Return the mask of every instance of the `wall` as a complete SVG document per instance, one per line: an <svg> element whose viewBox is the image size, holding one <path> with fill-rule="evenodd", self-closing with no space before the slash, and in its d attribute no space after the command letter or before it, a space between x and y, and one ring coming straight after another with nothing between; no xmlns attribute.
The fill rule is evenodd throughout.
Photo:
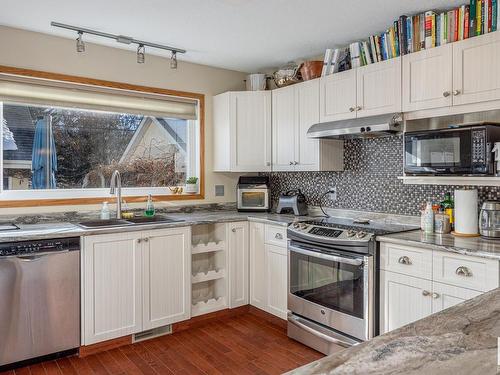
<svg viewBox="0 0 500 375"><path fill-rule="evenodd" d="M212 96L228 90L243 90L245 73L232 71L179 61L177 70L170 70L170 61L164 58L147 55L145 64L137 64L135 52L86 43L86 53L78 54L75 49L75 40L68 39L17 29L0 26L0 65L31 69L100 79L177 90L196 92L205 94L206 106L205 114L206 144L205 162L206 180L206 197L204 201L189 201L190 204L197 203L234 202L237 177L233 174L212 173ZM87 209L96 208L91 206L79 207L51 207L38 209L48 211ZM215 197L214 189L215 184L225 185L225 197ZM2 209L2 214L14 211L20 213L21 209ZM167 206L175 203L166 203Z"/></svg>
<svg viewBox="0 0 500 375"><path fill-rule="evenodd" d="M392 136L383 138L369 139L355 139L345 141L345 151L344 156L345 168L344 172L300 172L290 173L278 172L269 174L271 178L273 204L277 201L279 194L288 190L299 188L305 193L309 204L316 205L321 203L327 207L373 211L407 215L418 215L420 206L427 200L442 201L444 194L448 191L452 192L459 186L405 185L397 177L402 175L403 167L403 147L402 136ZM480 203L486 199L500 199L500 187L478 187ZM337 186L337 202L320 196L332 186Z"/></svg>

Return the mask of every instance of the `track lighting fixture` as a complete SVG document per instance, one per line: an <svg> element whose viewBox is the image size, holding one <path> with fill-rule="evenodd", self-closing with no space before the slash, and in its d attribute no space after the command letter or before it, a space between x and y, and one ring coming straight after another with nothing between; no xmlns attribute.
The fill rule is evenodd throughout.
<svg viewBox="0 0 500 375"><path fill-rule="evenodd" d="M76 49L78 53L86 52L85 51L85 44L82 38L83 34L83 32L82 31L78 31L78 36L76 40Z"/></svg>
<svg viewBox="0 0 500 375"><path fill-rule="evenodd" d="M145 62L145 47L143 44L139 44L137 50L137 63L142 64Z"/></svg>
<svg viewBox="0 0 500 375"><path fill-rule="evenodd" d="M176 51L173 51L171 56L170 67L172 69L177 69L177 60Z"/></svg>
<svg viewBox="0 0 500 375"><path fill-rule="evenodd" d="M85 52L85 44L82 38L83 34L89 34L111 39L123 44L138 44L137 53L137 63L145 63L145 46L166 50L171 52L170 65L171 69L177 69L177 53L186 53L185 50L174 47L138 40L128 36L111 34L85 28L55 22L51 22L51 26L72 30L77 32L78 36L76 40L76 48L77 52Z"/></svg>

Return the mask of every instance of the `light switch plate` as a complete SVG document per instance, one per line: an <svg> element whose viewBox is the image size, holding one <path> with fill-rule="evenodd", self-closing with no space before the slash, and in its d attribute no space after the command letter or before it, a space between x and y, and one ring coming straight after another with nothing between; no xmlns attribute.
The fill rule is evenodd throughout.
<svg viewBox="0 0 500 375"><path fill-rule="evenodd" d="M224 191L224 185L215 185L215 196L224 196L225 192Z"/></svg>

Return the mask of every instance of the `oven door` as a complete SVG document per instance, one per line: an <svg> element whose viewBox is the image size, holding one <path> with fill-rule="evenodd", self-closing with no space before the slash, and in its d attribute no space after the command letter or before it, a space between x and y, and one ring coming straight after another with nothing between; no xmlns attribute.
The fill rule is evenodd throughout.
<svg viewBox="0 0 500 375"><path fill-rule="evenodd" d="M472 174L471 136L471 131L468 127L464 129L446 129L434 131L422 132L414 132L405 134L405 172L409 174L428 174L432 175L447 174Z"/></svg>
<svg viewBox="0 0 500 375"><path fill-rule="evenodd" d="M373 317L374 307L373 256L369 255L349 254L339 251L323 252L311 245L291 241L288 246L289 266L288 279L288 309L293 313L311 320L360 340L367 340L373 337L374 331L374 321Z"/></svg>
<svg viewBox="0 0 500 375"><path fill-rule="evenodd" d="M269 196L268 189L243 189L239 188L238 191L238 210L243 211L265 211L269 209Z"/></svg>

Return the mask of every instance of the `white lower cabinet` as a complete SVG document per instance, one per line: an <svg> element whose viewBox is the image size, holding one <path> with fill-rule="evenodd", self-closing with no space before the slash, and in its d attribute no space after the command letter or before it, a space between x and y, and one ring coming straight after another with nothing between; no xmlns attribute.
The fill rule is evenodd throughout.
<svg viewBox="0 0 500 375"><path fill-rule="evenodd" d="M248 258L249 260L248 221L227 224L228 241L229 272L229 307L233 308L249 304L249 288L248 283L249 281Z"/></svg>
<svg viewBox="0 0 500 375"><path fill-rule="evenodd" d="M380 248L380 333L388 332L477 296L499 286L499 262L494 260L439 251L403 245L382 242Z"/></svg>
<svg viewBox="0 0 500 375"><path fill-rule="evenodd" d="M287 310L287 259L286 238L282 234L280 240L284 240L285 246L277 246L267 234L276 232L275 235L282 233L284 228L261 223L249 222L250 242L250 304L256 307L281 318L286 320Z"/></svg>
<svg viewBox="0 0 500 375"><path fill-rule="evenodd" d="M190 318L190 227L163 229L151 231L86 236L83 240L82 263L82 345L87 345L139 332L148 329L184 320Z"/></svg>

